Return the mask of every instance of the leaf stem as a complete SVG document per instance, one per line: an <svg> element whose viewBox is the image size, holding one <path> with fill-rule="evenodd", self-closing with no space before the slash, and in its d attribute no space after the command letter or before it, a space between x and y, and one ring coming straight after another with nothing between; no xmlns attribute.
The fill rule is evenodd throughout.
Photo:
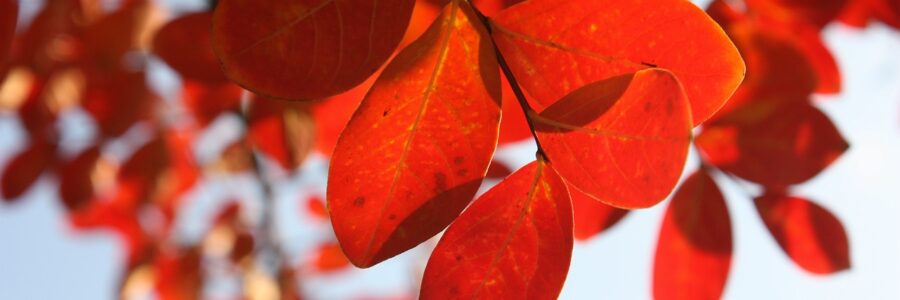
<svg viewBox="0 0 900 300"><path fill-rule="evenodd" d="M483 14L470 0L465 0L469 5L484 26L487 31L499 65L507 80L517 100L525 115L530 130L537 147L537 151L536 156L549 162L538 137L536 131L533 118L531 116L537 113L529 104L525 95L517 80L511 70L505 58L497 46L492 34L493 30L492 25L488 17Z"/></svg>

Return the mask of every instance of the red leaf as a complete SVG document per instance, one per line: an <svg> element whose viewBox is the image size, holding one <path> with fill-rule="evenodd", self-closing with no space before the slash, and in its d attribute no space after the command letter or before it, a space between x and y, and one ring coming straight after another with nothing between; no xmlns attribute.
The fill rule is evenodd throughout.
<svg viewBox="0 0 900 300"><path fill-rule="evenodd" d="M160 137L156 137L134 152L130 158L122 164L117 175L118 191L118 200L123 201L122 204L135 208L142 204L147 203L159 183L160 177L164 170L170 167L170 154L166 146L165 140Z"/></svg>
<svg viewBox="0 0 900 300"><path fill-rule="evenodd" d="M40 76L46 76L55 71L72 65L75 61L83 56L84 49L82 43L77 37L82 35L84 18L81 7L81 1L47 1L42 10L36 15L27 29L17 40L18 44L14 58L15 62L29 67Z"/></svg>
<svg viewBox="0 0 900 300"><path fill-rule="evenodd" d="M84 97L83 108L93 116L99 128L101 135L105 137L117 137L121 135L137 122L145 119L152 115L152 105L157 99L146 85L144 72L135 73L118 73L112 76L103 78L91 77L88 81Z"/></svg>
<svg viewBox="0 0 900 300"><path fill-rule="evenodd" d="M497 179L502 179L508 176L512 173L508 166L494 159L489 166L486 174L486 178Z"/></svg>
<svg viewBox="0 0 900 300"><path fill-rule="evenodd" d="M605 204L570 186L569 188L574 214L574 237L579 240L586 240L607 230L615 225L628 214L628 210L616 208Z"/></svg>
<svg viewBox="0 0 900 300"><path fill-rule="evenodd" d="M285 169L292 170L298 167L305 159L312 149L314 141L315 127L311 114L306 106L296 105L284 101L257 97L252 101L248 114L248 120L250 124L248 136L252 145L259 150L277 161Z"/></svg>
<svg viewBox="0 0 900 300"><path fill-rule="evenodd" d="M407 0L374 1L368 0L322 0L280 1L224 0L219 2L213 17L213 46L220 59L227 76L244 87L257 93L273 97L300 100L311 100L332 96L358 85L378 69L392 54L406 29L415 1Z"/></svg>
<svg viewBox="0 0 900 300"><path fill-rule="evenodd" d="M801 100L763 99L730 114L708 125L695 141L706 161L724 170L745 179L768 186L777 187L803 182L815 176L843 154L849 146L826 115L813 106Z"/></svg>
<svg viewBox="0 0 900 300"><path fill-rule="evenodd" d="M317 196L310 196L306 202L306 212L315 217L322 220L326 220L329 219L329 214L326 206L324 200Z"/></svg>
<svg viewBox="0 0 900 300"><path fill-rule="evenodd" d="M184 80L181 102L185 105L186 109L191 112L194 118L201 127L205 127L216 119L220 114L230 111L235 111L239 108L243 90L238 86L231 83L215 84L204 84L194 81L188 80Z"/></svg>
<svg viewBox="0 0 900 300"><path fill-rule="evenodd" d="M315 104L311 109L316 127L316 136L315 147L323 155L330 156L333 152L338 139L342 131L346 126L352 115L374 83L377 77L374 75L360 85L346 92ZM376 72L377 76L380 72Z"/></svg>
<svg viewBox="0 0 900 300"><path fill-rule="evenodd" d="M200 12L179 17L160 28L153 40L153 52L186 79L194 80L209 84L221 84L228 81L221 69L219 61L212 49L210 30L212 19L212 14L208 12ZM189 48L184 45L191 45Z"/></svg>
<svg viewBox="0 0 900 300"><path fill-rule="evenodd" d="M444 234L431 256L425 270L420 296L423 299L555 299L560 293L568 271L573 244L572 231L572 209L565 184L549 164L541 159L520 169L476 200Z"/></svg>
<svg viewBox="0 0 900 300"><path fill-rule="evenodd" d="M776 194L767 194L755 200L757 209L766 226L779 245L792 260L805 270L818 274L828 274L847 269L851 266L847 234L840 221L826 209L806 199Z"/></svg>
<svg viewBox="0 0 900 300"><path fill-rule="evenodd" d="M330 167L327 196L336 235L347 256L357 266L368 267L416 246L445 228L471 200L480 185L496 145L500 111L500 88L498 80L498 67L485 30L465 1L453 1L425 34L398 55L386 68L351 119L337 144Z"/></svg>
<svg viewBox="0 0 900 300"><path fill-rule="evenodd" d="M38 141L32 144L14 157L9 160L0 178L2 181L2 199L8 202L12 202L25 193L44 171L50 168L55 164L56 156L56 146Z"/></svg>
<svg viewBox="0 0 900 300"><path fill-rule="evenodd" d="M723 105L741 81L744 71L744 65L739 54L722 30L701 10L687 1L667 0L616 1L612 0L585 1L531 0L507 9L496 18L494 34L498 46L506 57L516 77L535 99L538 109L552 104L562 97L587 84L657 66L671 70L683 84L692 108L693 124L701 124Z"/></svg>
<svg viewBox="0 0 900 300"><path fill-rule="evenodd" d="M501 145L521 141L532 137L525 115L516 97L505 76L501 72L502 92L502 116L500 126L500 130L498 142Z"/></svg>
<svg viewBox="0 0 900 300"><path fill-rule="evenodd" d="M747 10L755 14L774 19L783 22L795 22L811 24L821 28L836 18L843 8L848 0L745 0Z"/></svg>
<svg viewBox="0 0 900 300"><path fill-rule="evenodd" d="M537 134L541 145L558 172L571 184L592 197L610 205L623 208L642 208L652 206L666 197L676 185L686 160L691 137L691 123L689 107L683 89L672 73L661 69L648 69L590 84L571 93L535 117Z"/></svg>
<svg viewBox="0 0 900 300"><path fill-rule="evenodd" d="M326 243L319 246L318 250L316 251L313 265L316 271L324 273L330 272L339 271L348 267L350 263L342 251L339 244L335 243Z"/></svg>
<svg viewBox="0 0 900 300"><path fill-rule="evenodd" d="M94 170L96 166L101 153L99 146L95 146L86 149L77 156L71 160L62 165L59 171L59 179L60 183L59 190L59 195L65 207L69 210L78 210L87 206L89 202L94 195L94 182L92 178Z"/></svg>
<svg viewBox="0 0 900 300"><path fill-rule="evenodd" d="M83 40L85 51L85 56L81 66L93 76L109 76L113 77L120 76L122 71L135 69L133 62L125 58L126 54L138 48L137 35L149 11L149 5L145 0L135 1L130 5L124 5L119 9L90 24L84 31Z"/></svg>
<svg viewBox="0 0 900 300"><path fill-rule="evenodd" d="M9 52L15 32L18 15L18 0L0 0L0 82L5 76L7 65L7 61L9 58Z"/></svg>
<svg viewBox="0 0 900 300"><path fill-rule="evenodd" d="M156 292L159 298L165 300L200 299L202 294L204 278L203 269L203 259L202 254L199 248L194 247L189 249L179 250L165 251L156 257L154 264L156 273Z"/></svg>
<svg viewBox="0 0 900 300"><path fill-rule="evenodd" d="M654 265L653 294L655 299L717 299L721 298L729 272L733 248L731 223L725 201L715 182L702 170L688 177L675 194L666 211L659 238Z"/></svg>

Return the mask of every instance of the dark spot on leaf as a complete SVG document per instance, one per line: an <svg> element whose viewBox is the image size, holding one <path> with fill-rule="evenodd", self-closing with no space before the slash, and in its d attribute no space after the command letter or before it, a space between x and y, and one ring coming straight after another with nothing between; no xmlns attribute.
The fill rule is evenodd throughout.
<svg viewBox="0 0 900 300"><path fill-rule="evenodd" d="M388 217L388 219L392 221L396 220L397 216L396 214L390 214Z"/></svg>
<svg viewBox="0 0 900 300"><path fill-rule="evenodd" d="M357 197L357 198L353 200L353 205L357 207L362 207L365 203L365 198L363 197Z"/></svg>
<svg viewBox="0 0 900 300"><path fill-rule="evenodd" d="M462 177L466 175L468 173L467 169L461 169L457 171L457 175Z"/></svg>
<svg viewBox="0 0 900 300"><path fill-rule="evenodd" d="M447 189L447 179L445 174L441 173L434 173L435 186L438 191L443 191Z"/></svg>
<svg viewBox="0 0 900 300"><path fill-rule="evenodd" d="M658 67L658 65L650 63L645 62L641 62L641 64L642 64L649 67L654 68Z"/></svg>
<svg viewBox="0 0 900 300"><path fill-rule="evenodd" d="M390 113L391 109L392 108L386 108L383 112L382 116L385 117Z"/></svg>
<svg viewBox="0 0 900 300"><path fill-rule="evenodd" d="M465 159L463 156L458 156L453 159L453 162L458 165L463 163Z"/></svg>
<svg viewBox="0 0 900 300"><path fill-rule="evenodd" d="M652 107L651 108L651 103L649 102L645 102L644 106L643 108L644 112L649 113Z"/></svg>
<svg viewBox="0 0 900 300"><path fill-rule="evenodd" d="M449 293L453 295L455 295L459 293L459 290L457 286L456 286L449 288Z"/></svg>
<svg viewBox="0 0 900 300"><path fill-rule="evenodd" d="M677 100L673 99L670 99L670 100L665 103L667 103L666 106L667 114L672 116L674 108L673 107L673 102Z"/></svg>

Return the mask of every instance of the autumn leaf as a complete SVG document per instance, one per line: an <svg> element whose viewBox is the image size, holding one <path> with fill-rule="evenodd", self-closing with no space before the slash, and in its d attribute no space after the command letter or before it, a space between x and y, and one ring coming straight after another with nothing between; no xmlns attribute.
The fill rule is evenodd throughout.
<svg viewBox="0 0 900 300"><path fill-rule="evenodd" d="M0 177L0 184L3 201L11 202L22 196L43 173L54 165L56 160L56 145L49 144L45 142L36 141L8 161Z"/></svg>
<svg viewBox="0 0 900 300"><path fill-rule="evenodd" d="M0 0L0 79L5 78L9 56L10 48L14 37L18 15L18 0Z"/></svg>
<svg viewBox="0 0 900 300"><path fill-rule="evenodd" d="M238 111L244 90L238 86L231 83L211 84L205 84L197 81L189 80L184 80L182 93L181 102L191 114L200 127L204 127L215 121L217 117L224 113Z"/></svg>
<svg viewBox="0 0 900 300"><path fill-rule="evenodd" d="M769 231L783 250L797 265L810 272L818 274L829 274L848 269L851 265L847 233L839 220L830 212L824 208L804 198L786 196L779 193L768 193L755 199L756 208Z"/></svg>
<svg viewBox="0 0 900 300"><path fill-rule="evenodd" d="M121 135L139 121L144 120L151 116L153 104L159 99L146 85L146 74L142 72L123 72L106 78L90 77L88 79L82 106L94 119L98 127L99 134L104 137L117 137Z"/></svg>
<svg viewBox="0 0 900 300"><path fill-rule="evenodd" d="M476 200L445 232L428 261L422 283L420 299L555 299L559 295L567 274L573 245L572 228L572 209L565 184L546 161L540 159L517 171Z"/></svg>
<svg viewBox="0 0 900 300"><path fill-rule="evenodd" d="M725 116L708 125L696 139L696 144L706 161L724 170L742 178L771 187L781 187L806 181L818 174L843 154L849 146L830 119L818 109L802 99L763 99Z"/></svg>
<svg viewBox="0 0 900 300"><path fill-rule="evenodd" d="M335 243L325 243L320 245L314 254L313 263L312 265L317 272L324 273L339 271L348 267L350 263L342 251L339 244Z"/></svg>
<svg viewBox="0 0 900 300"><path fill-rule="evenodd" d="M748 10L755 14L785 22L799 22L814 25L821 28L830 22L838 16L848 0L744 0Z"/></svg>
<svg viewBox="0 0 900 300"><path fill-rule="evenodd" d="M670 70L681 81L690 102L694 125L702 123L724 104L743 78L744 65L737 50L721 29L703 11L687 1L679 0L602 1L548 0L531 0L510 8L499 14L492 24L497 45L507 59L514 74L534 99L533 104L538 111L573 91L593 82L632 73L644 69L658 67Z"/></svg>
<svg viewBox="0 0 900 300"><path fill-rule="evenodd" d="M83 23L84 17L81 7L81 1L47 1L41 11L34 17L29 26L17 39L17 50L14 54L14 63L21 64L29 67L39 76L47 76L54 71L74 65L76 61L84 56L84 45L77 37L82 35L84 27Z"/></svg>
<svg viewBox="0 0 900 300"><path fill-rule="evenodd" d="M688 177L675 194L666 210L658 242L654 264L653 293L655 299L721 299L730 267L733 248L731 223L725 201L716 184L705 171L701 170Z"/></svg>
<svg viewBox="0 0 900 300"><path fill-rule="evenodd" d="M86 207L91 199L94 195L94 187L93 172L96 167L101 154L99 146L94 146L84 150L72 159L64 163L59 170L59 195L65 207L69 210L77 210Z"/></svg>
<svg viewBox="0 0 900 300"><path fill-rule="evenodd" d="M377 70L392 54L403 36L409 21L415 0L372 1L368 0L313 0L272 2L249 0L223 0L218 2L213 18L212 34L213 48L222 62L222 66L227 76L244 87L259 94L277 98L308 100L329 97L356 86Z"/></svg>
<svg viewBox="0 0 900 300"><path fill-rule="evenodd" d="M596 200L574 188L569 188L574 214L574 237L579 240L587 240L609 229L615 225L627 215L629 211L613 207Z"/></svg>
<svg viewBox="0 0 900 300"><path fill-rule="evenodd" d="M327 198L333 224L338 240L351 262L360 267L368 267L415 246L444 229L472 199L484 176L496 145L500 111L500 88L498 78L498 66L486 31L465 1L452 1L432 26L421 38L399 53L384 71L352 117L337 144L329 171Z"/></svg>
<svg viewBox="0 0 900 300"><path fill-rule="evenodd" d="M308 107L278 100L255 97L251 103L247 116L249 124L248 138L253 147L277 161L280 166L288 170L294 170L303 162L312 149L315 138L315 124L309 111Z"/></svg>
<svg viewBox="0 0 900 300"><path fill-rule="evenodd" d="M660 69L648 69L632 74L615 77L587 85L571 93L534 117L538 140L542 148L561 176L578 189L606 204L622 208L642 208L651 206L664 199L675 186L683 168L691 138L691 118L688 103L681 85L671 72Z"/></svg>
<svg viewBox="0 0 900 300"><path fill-rule="evenodd" d="M212 49L210 30L212 19L212 14L208 12L201 12L182 16L170 22L158 30L153 40L153 52L157 55L184 78L208 84L221 84L228 81L221 69L218 59ZM192 47L183 46L188 44Z"/></svg>

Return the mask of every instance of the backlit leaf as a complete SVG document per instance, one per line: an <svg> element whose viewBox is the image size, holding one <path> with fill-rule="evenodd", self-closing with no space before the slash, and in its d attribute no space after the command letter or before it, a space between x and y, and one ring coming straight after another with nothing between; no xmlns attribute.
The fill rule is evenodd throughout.
<svg viewBox="0 0 900 300"><path fill-rule="evenodd" d="M829 118L818 109L803 100L762 99L752 104L725 116L708 125L696 139L696 144L706 161L724 170L745 179L765 185L778 187L803 182L818 174L846 151L849 146Z"/></svg>
<svg viewBox="0 0 900 300"><path fill-rule="evenodd" d="M537 110L552 104L562 97L587 84L653 67L665 68L674 73L683 84L691 105L694 125L702 123L724 104L743 78L744 66L739 54L722 30L703 11L686 0L651 0L629 1L602 0L588 1L564 0L531 0L505 10L494 21L494 35L498 46L509 62L513 72L526 90L535 98Z"/></svg>
<svg viewBox="0 0 900 300"><path fill-rule="evenodd" d="M553 299L559 295L566 277L570 262L573 244L572 229L572 209L565 184L548 163L541 159L517 171L475 201L443 235L427 264L423 279L420 297L426 299Z"/></svg>
<svg viewBox="0 0 900 300"><path fill-rule="evenodd" d="M56 158L56 146L41 142L35 142L18 154L8 160L6 165L0 178L0 184L3 201L12 202L25 193L40 176L46 170L50 168L54 165Z"/></svg>
<svg viewBox="0 0 900 300"><path fill-rule="evenodd" d="M823 27L838 16L848 0L745 0L746 5L749 10L756 14L783 21L808 23L819 27Z"/></svg>
<svg viewBox="0 0 900 300"><path fill-rule="evenodd" d="M691 138L691 121L690 110L682 87L672 73L661 69L648 69L632 74L615 77L587 85L571 93L535 117L537 134L541 145L556 169L569 183L592 197L612 206L623 208L642 208L652 206L666 197L675 186L685 163Z"/></svg>
<svg viewBox="0 0 900 300"><path fill-rule="evenodd" d="M731 222L725 201L715 182L702 170L687 178L675 194L666 211L659 237L654 264L653 293L655 299L721 299L730 268L733 248Z"/></svg>
<svg viewBox="0 0 900 300"><path fill-rule="evenodd" d="M159 29L153 40L153 51L184 78L212 84L220 84L228 81L221 69L219 61L212 49L210 33L210 28L212 20L212 14L208 12L200 12L179 17Z"/></svg>
<svg viewBox="0 0 900 300"><path fill-rule="evenodd" d="M9 52L15 32L18 14L18 0L0 0L0 80L5 77L7 65L9 58Z"/></svg>
<svg viewBox="0 0 900 300"><path fill-rule="evenodd" d="M500 88L498 80L498 67L486 31L465 1L452 1L432 26L421 38L399 53L384 71L352 117L336 146L330 167L327 198L336 235L351 262L360 267L368 267L417 245L444 229L472 199L484 176L496 145L500 111Z"/></svg>
<svg viewBox="0 0 900 300"><path fill-rule="evenodd" d="M609 229L615 225L627 215L629 211L613 207L594 199L575 188L570 187L569 190L572 201L572 205L574 213L574 237L579 240L587 240Z"/></svg>
<svg viewBox="0 0 900 300"><path fill-rule="evenodd" d="M834 215L824 208L806 199L782 195L776 193L763 195L755 200L756 208L769 231L787 255L802 268L810 272L818 274L828 274L843 270L849 269L851 265L847 233L840 221Z"/></svg>
<svg viewBox="0 0 900 300"><path fill-rule="evenodd" d="M305 159L312 149L315 136L315 125L307 107L303 105L297 105L285 101L256 97L251 104L248 113L249 128L248 137L252 145L263 153L274 159L285 169L292 170L298 167Z"/></svg>
<svg viewBox="0 0 900 300"><path fill-rule="evenodd" d="M313 266L316 271L324 273L338 271L346 268L350 266L350 263L337 243L326 243L319 246L314 255L313 262Z"/></svg>
<svg viewBox="0 0 900 300"><path fill-rule="evenodd" d="M70 210L76 210L85 207L94 195L94 189L93 172L101 155L99 146L94 146L83 151L74 158L61 166L59 170L59 179L60 183L59 190L59 195L65 207Z"/></svg>
<svg viewBox="0 0 900 300"><path fill-rule="evenodd" d="M360 0L312 0L288 1L220 0L214 13L212 31L213 46L222 63L226 75L246 88L260 94L273 97L301 100L310 100L332 96L356 86L377 70L395 50L407 27L415 0L390 0L382 1Z"/></svg>

